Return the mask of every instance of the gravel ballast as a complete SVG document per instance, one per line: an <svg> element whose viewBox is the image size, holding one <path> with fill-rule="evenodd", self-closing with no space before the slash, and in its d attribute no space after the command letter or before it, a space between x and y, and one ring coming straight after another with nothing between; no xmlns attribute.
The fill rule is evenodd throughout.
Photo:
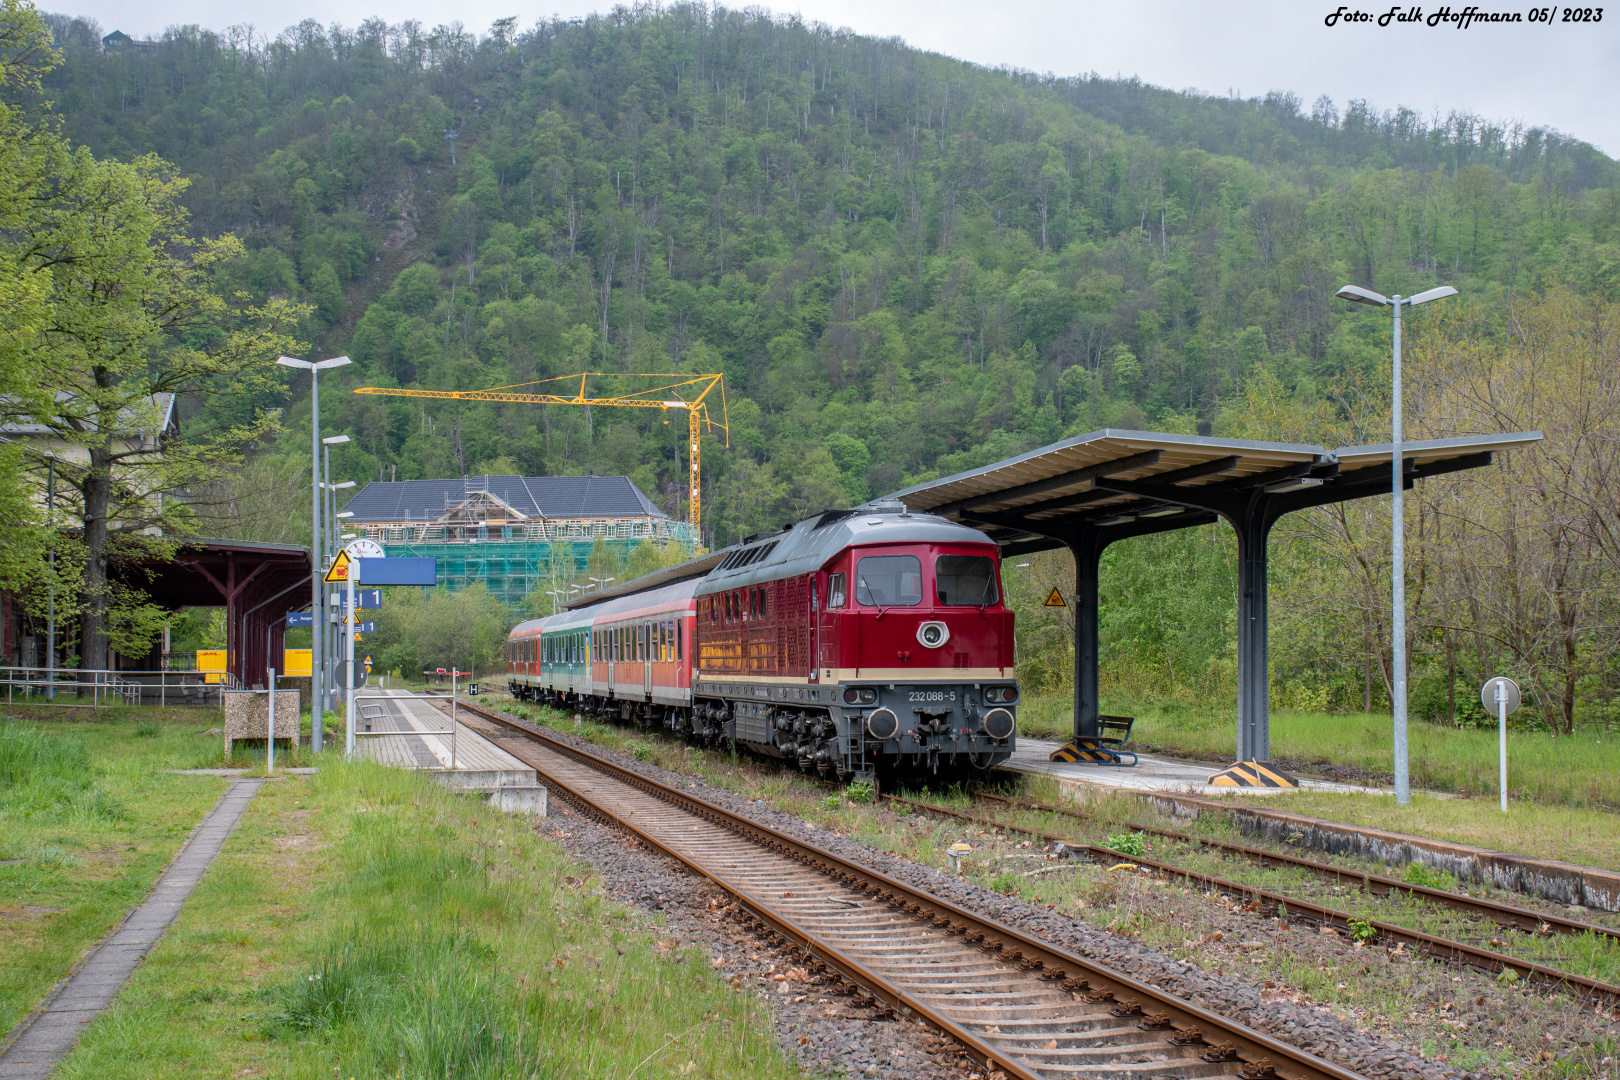
<svg viewBox="0 0 1620 1080"><path fill-rule="evenodd" d="M1127 936L1101 930L1068 915L1019 900L876 849L761 803L657 766L616 754L554 728L545 733L805 842L813 844L1142 981L1367 1076L1462 1080L1472 1075L1363 1030L1325 1006L1298 1003L1274 991L1170 957ZM791 958L749 936L732 933L719 909L729 906L721 891L677 864L569 811L540 827L598 868L608 891L618 899L661 914L667 926L703 947L712 964L731 975L734 985L762 992L771 1000L780 1042L810 1071L846 1076L959 1077L980 1070L915 1022L872 1021L808 986L793 986ZM1268 922L1279 941L1292 938L1305 947L1316 932L1238 914L1227 950L1257 948L1255 925ZM1380 963L1427 963L1403 957L1380 959ZM1344 942L1321 943L1339 949Z"/></svg>

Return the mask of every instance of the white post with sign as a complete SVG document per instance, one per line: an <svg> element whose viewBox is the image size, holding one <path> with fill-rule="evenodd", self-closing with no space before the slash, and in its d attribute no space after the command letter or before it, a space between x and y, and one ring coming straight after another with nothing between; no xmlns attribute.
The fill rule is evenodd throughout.
<svg viewBox="0 0 1620 1080"><path fill-rule="evenodd" d="M267 728L268 732L267 747L267 774L274 775L275 713L276 685L277 677L275 668L268 668L268 680L269 690L267 708Z"/></svg>
<svg viewBox="0 0 1620 1080"><path fill-rule="evenodd" d="M345 669L347 749L349 757L353 757L355 747L356 717L356 698L354 682L354 644L353 615L356 598L355 587L360 574L360 559L352 558L348 569L346 583L347 601L342 624L346 646L345 650L346 660Z"/></svg>
<svg viewBox="0 0 1620 1080"><path fill-rule="evenodd" d="M1513 680L1506 677L1495 677L1485 682L1481 692L1482 703L1487 710L1496 712L1499 723L1499 774L1500 808L1504 814L1507 810L1507 775L1506 718L1518 709L1521 703L1520 689Z"/></svg>
<svg viewBox="0 0 1620 1080"><path fill-rule="evenodd" d="M349 560L345 576L346 600L345 609L340 619L345 645L342 655L346 658L345 663L347 754L353 758L356 738L355 633L357 596L356 589L361 573L361 559L386 557L382 546L369 538L360 538L346 545L343 550Z"/></svg>

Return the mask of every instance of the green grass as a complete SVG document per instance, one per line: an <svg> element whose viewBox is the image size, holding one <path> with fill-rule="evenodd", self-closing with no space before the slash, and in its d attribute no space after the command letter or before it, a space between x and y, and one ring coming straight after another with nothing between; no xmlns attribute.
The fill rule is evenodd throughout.
<svg viewBox="0 0 1620 1080"><path fill-rule="evenodd" d="M219 739L194 735L192 727L166 724L154 735L140 734L130 718L106 719L88 711L73 710L74 723L0 720L0 863L0 904L0 1033L10 1029L129 908L142 899L195 824L218 798L224 784L213 778L170 775L166 769L192 766L219 756Z"/></svg>
<svg viewBox="0 0 1620 1080"><path fill-rule="evenodd" d="M1544 732L1508 731L1509 796L1553 803L1620 808L1620 731L1606 735L1602 729L1589 728L1573 736L1554 739ZM1296 763L1345 765L1393 773L1392 722L1388 714L1309 714L1273 712L1269 721L1272 759ZM1413 785L1445 792L1495 796L1498 789L1498 743L1495 729L1454 729L1415 721L1409 724L1409 766ZM1131 746L1219 761L1231 760L1235 743L1235 715L1231 711L1129 706L1118 702L1104 702L1104 712L1137 716ZM1072 728L1068 699L1028 698L1020 709L1020 731L1036 738L1067 738Z"/></svg>
<svg viewBox="0 0 1620 1080"><path fill-rule="evenodd" d="M327 759L318 774L264 785L241 825L168 934L58 1072L62 1078L273 1076L298 1078L697 1077L787 1078L797 1075L776 1046L761 1003L731 990L694 949L683 947L642 916L608 901L592 872L534 834L524 818L492 812L475 798L447 792L418 775L369 763Z"/></svg>

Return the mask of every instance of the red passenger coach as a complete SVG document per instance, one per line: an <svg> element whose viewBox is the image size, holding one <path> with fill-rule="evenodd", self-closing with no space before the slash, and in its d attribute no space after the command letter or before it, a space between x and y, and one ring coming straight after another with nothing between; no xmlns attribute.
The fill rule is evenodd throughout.
<svg viewBox="0 0 1620 1080"><path fill-rule="evenodd" d="M830 776L869 775L879 764L935 772L942 766L988 769L1012 753L1018 695L1012 668L1013 615L1002 603L996 545L974 530L932 515L910 514L900 503L884 503L831 512L577 602L565 613L515 627L509 651L512 689L517 695L663 727L703 743L743 747Z"/></svg>

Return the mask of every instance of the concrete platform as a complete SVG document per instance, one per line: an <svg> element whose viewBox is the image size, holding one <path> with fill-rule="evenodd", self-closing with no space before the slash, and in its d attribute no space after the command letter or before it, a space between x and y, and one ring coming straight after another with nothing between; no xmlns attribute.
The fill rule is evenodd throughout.
<svg viewBox="0 0 1620 1080"><path fill-rule="evenodd" d="M1087 763L1051 761L1049 755L1064 744L1019 736L1014 756L1001 765L1001 769L1018 773L1049 775L1066 787L1141 792L1169 792L1215 796L1238 794L1277 794L1289 789L1216 787L1206 781L1225 764L1190 762L1141 753L1136 766L1101 766ZM1300 789L1362 794L1392 794L1392 789L1339 783L1300 777Z"/></svg>
<svg viewBox="0 0 1620 1080"><path fill-rule="evenodd" d="M364 693L357 704L382 708L382 716L357 721L356 753L391 766L427 770L435 781L453 789L483 794L495 809L546 815L547 789L539 784L535 770L463 723L455 724L455 735L428 733L450 731L450 716L435 705L435 700L401 690L380 690ZM372 734L365 734L368 723Z"/></svg>

